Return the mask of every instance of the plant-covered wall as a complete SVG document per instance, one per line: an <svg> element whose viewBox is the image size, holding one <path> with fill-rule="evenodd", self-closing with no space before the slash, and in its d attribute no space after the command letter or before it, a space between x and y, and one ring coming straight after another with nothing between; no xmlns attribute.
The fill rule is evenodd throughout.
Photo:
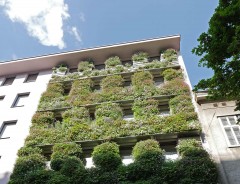
<svg viewBox="0 0 240 184"><path fill-rule="evenodd" d="M95 147L92 156L95 167L87 169L84 166L85 161L83 157L81 146L74 143L59 143L54 145L51 160L51 170L45 168L45 160L41 153L41 149L26 147L20 150L18 154L20 156L15 165L14 171L11 177L10 184L24 184L28 183L35 184L80 184L152 184L194 184L198 183L215 184L217 183L217 170L215 165L209 157L207 152L203 150L198 141L191 139L182 140L177 148L181 158L174 161L165 160L164 154L164 150L161 149L158 142L150 138L149 140L141 141L136 144L133 149L132 154L134 162L128 165L123 165L121 159L119 147L115 142L105 142Z"/></svg>
<svg viewBox="0 0 240 184"><path fill-rule="evenodd" d="M122 166L118 145L111 143L105 143L94 148L92 155L96 167L88 170L84 168L84 161L81 148L73 142L77 141L106 140L120 137L161 134L177 133L200 130L198 119L191 100L189 88L184 81L181 69L175 62L178 54L172 50L167 50L162 55L163 61L150 61L147 53L139 52L133 56L133 66L123 65L119 57L111 57L105 63L107 68L103 70L95 70L92 62L84 61L79 64L77 73L60 76L54 75L46 90L42 95L38 108L38 112L33 116L29 135L26 139L24 147L19 150L19 155L10 183L52 183L125 183L190 183L203 182L199 178L195 180L195 173L190 173L196 164L203 164L202 169L203 174L208 175L204 170L208 165L210 170L216 169L209 158L206 162L189 159L189 155L185 156L184 148L178 147L182 159L176 162L164 162L163 151L156 142L151 140L143 143L139 143L133 148L134 163L127 166ZM51 159L51 170L45 168L45 159L38 145L54 144ZM155 76L164 78L164 83L158 86L154 82ZM128 120L124 118L128 111L133 113L134 119ZM165 116L161 115L162 108L169 110L169 115ZM183 169L190 161L194 166L188 170ZM209 178L210 183L214 183L216 175L212 174L212 178ZM190 154L204 154L193 150ZM130 82L130 86L124 86L125 82ZM183 175L175 174L181 171ZM208 158L207 154L203 155Z"/></svg>

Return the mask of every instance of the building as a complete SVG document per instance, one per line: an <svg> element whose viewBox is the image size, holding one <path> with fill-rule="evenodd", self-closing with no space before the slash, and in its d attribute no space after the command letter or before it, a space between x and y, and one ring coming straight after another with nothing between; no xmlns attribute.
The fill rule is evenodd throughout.
<svg viewBox="0 0 240 184"><path fill-rule="evenodd" d="M218 168L221 178L221 183L226 184L236 184L240 183L239 171L240 159L240 147L239 149L240 141L240 133L238 121L240 112L235 110L236 106L236 101L218 100L213 100L209 99L207 91L200 91L195 94L196 99L199 112L199 116L202 124L204 138L203 144L204 142L205 147L212 156L217 164Z"/></svg>
<svg viewBox="0 0 240 184"><path fill-rule="evenodd" d="M0 118L1 126L0 141L0 183L4 184L9 180L9 176L13 169L18 153L19 157L16 163L15 168L22 164L24 175L15 170L10 182L23 183L31 179L25 177L40 173L34 173L35 166L29 166L29 161L35 162L41 165L38 169L43 169L40 160L44 157L53 162L52 152L56 149L53 147L59 143L73 142L80 146L87 161L86 167L91 167L92 163L91 156L93 149L100 144L109 140L118 144L123 163L128 164L134 161L131 157L132 149L136 143L149 139L155 139L165 151L165 159L175 159L179 156L175 147L187 138L199 140L200 127L189 80L180 50L180 35L164 37L106 46L50 55L7 62L0 64L1 85L0 90L0 106L2 114ZM49 181L53 179L49 173L55 174L59 172L55 168L47 174ZM206 156L205 152L194 143L197 148L197 153ZM198 181L193 174L188 181ZM207 176L202 179L208 179L208 173L203 168L202 172ZM183 159L190 159L189 154ZM186 172L182 177L189 177ZM193 163L200 162L200 158ZM213 180L216 178L214 174ZM38 178L34 175L33 178Z"/></svg>

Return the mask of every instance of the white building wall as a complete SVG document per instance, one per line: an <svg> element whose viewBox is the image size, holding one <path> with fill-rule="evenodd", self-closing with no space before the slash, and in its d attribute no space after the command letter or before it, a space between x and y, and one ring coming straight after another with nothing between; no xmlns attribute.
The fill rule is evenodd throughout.
<svg viewBox="0 0 240 184"><path fill-rule="evenodd" d="M0 127L2 127L3 122L8 121L16 120L18 122L14 126L10 135L10 139L0 139L0 184L6 184L12 171L17 157L17 153L18 149L24 145L24 141L29 133L29 129L31 124L31 119L33 115L37 109L38 103L41 95L46 89L48 83L51 77L51 71L40 71L35 82L31 82L25 83L24 82L28 74L21 74L17 75L12 85L4 86L0 86L0 96L5 96L4 100L0 102ZM25 105L22 107L11 107L18 93L25 93L30 91L30 95L25 99ZM3 76L0 80L0 85L4 80Z"/></svg>

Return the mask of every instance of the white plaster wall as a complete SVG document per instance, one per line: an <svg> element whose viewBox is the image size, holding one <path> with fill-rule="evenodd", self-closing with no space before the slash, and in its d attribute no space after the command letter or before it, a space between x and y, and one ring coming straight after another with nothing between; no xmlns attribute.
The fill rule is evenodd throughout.
<svg viewBox="0 0 240 184"><path fill-rule="evenodd" d="M17 157L17 153L18 149L24 145L24 141L29 133L29 129L31 124L31 119L33 115L37 109L38 103L41 95L46 89L48 83L51 77L51 71L41 71L38 76L35 82L23 83L28 74L23 74L17 75L12 85L6 86L0 86L0 96L5 95L4 101L0 101L0 128L3 122L5 121L18 120L9 139L0 139L0 157L1 155L0 164L0 184L5 184L9 181L9 176L12 171ZM30 91L30 95L27 98L23 107L17 107L11 108L12 105L18 93L25 93ZM1 85L5 78L0 78L0 83Z"/></svg>
<svg viewBox="0 0 240 184"><path fill-rule="evenodd" d="M219 123L218 116L223 116L239 114L239 111L234 111L236 105L234 101L221 101L219 102L213 102L198 104L199 114L200 112L200 118L203 130L203 133L207 142L208 147L207 150L210 154L217 164L220 175L220 183L225 184L240 184L240 147L230 148L228 146L226 138L224 137L224 133ZM221 105L225 102L225 106ZM217 104L217 107L213 105L213 104Z"/></svg>

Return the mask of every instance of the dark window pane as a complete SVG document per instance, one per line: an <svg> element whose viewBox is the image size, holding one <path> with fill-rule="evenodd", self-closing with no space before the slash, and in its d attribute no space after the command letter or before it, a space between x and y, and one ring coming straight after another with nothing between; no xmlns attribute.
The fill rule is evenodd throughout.
<svg viewBox="0 0 240 184"><path fill-rule="evenodd" d="M3 86L11 85L13 82L15 78L16 77L8 77L10 78L6 78L2 85Z"/></svg>
<svg viewBox="0 0 240 184"><path fill-rule="evenodd" d="M37 78L38 74L39 73L35 74L29 74L27 77L26 81L24 82L35 82Z"/></svg>
<svg viewBox="0 0 240 184"><path fill-rule="evenodd" d="M30 93L25 93L23 94L18 94L12 106L13 107L21 107L25 105L27 97L28 97Z"/></svg>
<svg viewBox="0 0 240 184"><path fill-rule="evenodd" d="M235 125L236 123L234 116L228 116L229 121L231 125Z"/></svg>

